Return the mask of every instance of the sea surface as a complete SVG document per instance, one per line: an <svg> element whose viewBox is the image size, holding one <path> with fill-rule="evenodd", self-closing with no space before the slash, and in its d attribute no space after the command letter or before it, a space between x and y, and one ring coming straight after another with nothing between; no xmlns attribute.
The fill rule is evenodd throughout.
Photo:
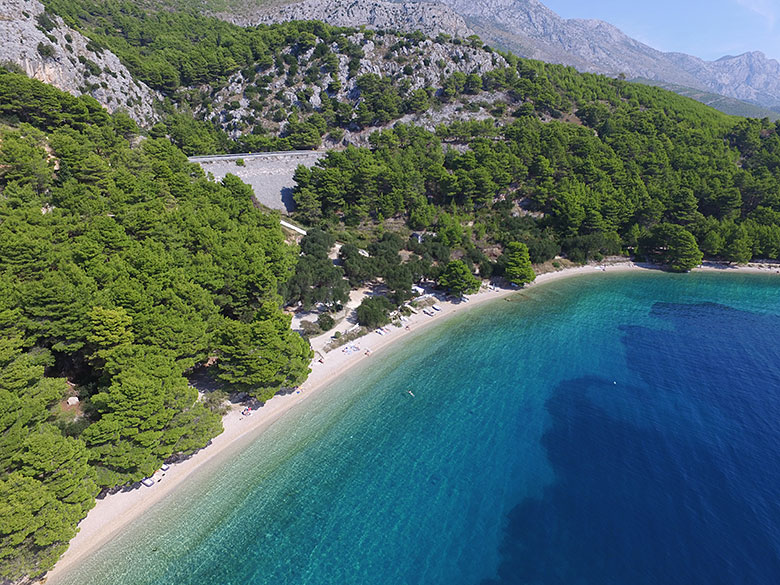
<svg viewBox="0 0 780 585"><path fill-rule="evenodd" d="M229 459L199 470L187 484L59 582L82 585L516 585L687 585L780 584L780 275L613 273L606 272L549 283L476 308L418 334L386 354L372 356L337 383L287 415Z"/></svg>

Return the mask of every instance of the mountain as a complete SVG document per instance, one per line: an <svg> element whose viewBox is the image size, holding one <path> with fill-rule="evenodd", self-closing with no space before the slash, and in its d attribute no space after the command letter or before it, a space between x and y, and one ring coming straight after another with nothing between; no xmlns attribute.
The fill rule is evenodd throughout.
<svg viewBox="0 0 780 585"><path fill-rule="evenodd" d="M780 63L776 60L767 58L762 52L754 51L735 56L725 56L715 61L710 62L681 53L666 53L667 57L700 80L705 87L713 92L769 107L780 112Z"/></svg>
<svg viewBox="0 0 780 585"><path fill-rule="evenodd" d="M740 100L715 93L674 84L640 78L636 78L631 81L662 88L693 99L730 115L752 118L767 118L772 121L780 120L780 112Z"/></svg>
<svg viewBox="0 0 780 585"><path fill-rule="evenodd" d="M780 107L780 63L759 52L751 52L736 56L726 56L715 61L705 61L696 57L680 53L664 53L629 37L612 25L598 20L564 19L536 0L440 0L464 17L467 23L487 42L526 57L573 66L579 70L610 75L622 74L629 78L645 78L713 92L775 109Z"/></svg>
<svg viewBox="0 0 780 585"><path fill-rule="evenodd" d="M622 73L629 77L646 77L654 80L660 74L666 81L696 86L696 79L665 58L663 53L629 37L612 25L598 20L564 19L535 0L441 0L446 4L465 17L471 26L487 42L508 49L521 56L573 66L582 71L606 74L614 76Z"/></svg>
<svg viewBox="0 0 780 585"><path fill-rule="evenodd" d="M718 94L780 111L780 63L756 51L709 62L687 54L660 51L630 37L611 24L599 20L563 18L536 0L439 0L440 4L411 1L396 3L380 0L307 0L303 2L228 0L221 10L212 11L220 18L243 25L284 21L293 19L314 18L339 26L366 25L373 28L422 31L434 35L440 32L462 37L475 33L491 46L510 51L520 56L574 67L580 71L650 80Z"/></svg>
<svg viewBox="0 0 780 585"><path fill-rule="evenodd" d="M270 23L294 20L320 20L336 26L352 26L363 24L379 29L396 29L406 31L418 30L429 36L435 36L442 32L452 35L465 37L473 33L462 17L443 5L431 2L414 2L396 3L380 0L363 1L347 0L306 0L301 2L279 6L266 4L245 5L243 10L224 10L215 12L215 16L232 23L244 26L262 23Z"/></svg>

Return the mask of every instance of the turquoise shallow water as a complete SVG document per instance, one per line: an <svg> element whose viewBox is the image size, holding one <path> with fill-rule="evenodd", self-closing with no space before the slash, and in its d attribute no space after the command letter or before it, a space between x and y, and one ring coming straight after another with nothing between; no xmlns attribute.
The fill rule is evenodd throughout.
<svg viewBox="0 0 780 585"><path fill-rule="evenodd" d="M412 339L393 353L348 373L337 385L310 399L307 407L288 414L230 460L211 466L58 583L86 585L283 584L430 584L775 583L780 571L780 430L780 279L773 276L701 274L605 274L554 282L464 313Z"/></svg>

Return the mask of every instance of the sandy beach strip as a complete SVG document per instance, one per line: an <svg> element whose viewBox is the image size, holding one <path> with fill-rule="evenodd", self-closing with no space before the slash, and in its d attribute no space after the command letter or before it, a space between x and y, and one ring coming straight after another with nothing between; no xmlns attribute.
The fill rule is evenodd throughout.
<svg viewBox="0 0 780 585"><path fill-rule="evenodd" d="M321 363L316 356L311 365L312 373L296 393L272 397L263 407L247 416L241 414L243 407L237 404L223 418L224 432L213 439L211 444L184 461L171 465L164 474L157 472L155 485L112 494L100 499L79 526L79 532L57 564L46 576L45 583L55 585L59 577L76 566L160 501L171 494L196 470L222 456L230 456L230 451L245 441L251 441L269 425L316 393L320 392L350 368L373 359L376 354L387 350L402 339L466 310L519 292L516 288L490 290L483 287L478 294L469 295L469 302L436 301L441 310L430 316L420 311L410 316L401 329L392 325L385 327L390 332L382 335L373 332L346 344L345 348L356 348L347 352L339 348L325 354ZM622 261L586 265L540 274L529 287L534 287L557 280L588 274L651 270L658 270L654 267ZM780 264L758 262L739 267L706 262L697 271L776 273L780 268ZM311 340L314 350L321 349L329 338L327 334Z"/></svg>

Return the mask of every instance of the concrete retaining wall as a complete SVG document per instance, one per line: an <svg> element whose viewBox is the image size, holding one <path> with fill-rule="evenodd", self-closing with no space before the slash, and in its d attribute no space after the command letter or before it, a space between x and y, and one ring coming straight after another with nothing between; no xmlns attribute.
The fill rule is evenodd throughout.
<svg viewBox="0 0 780 585"><path fill-rule="evenodd" d="M252 187L258 202L270 208L279 210L283 213L290 213L294 208L294 202L292 198L292 189L294 185L293 174L298 165L310 167L326 155L326 151L290 151L286 152L255 153L190 157L189 160L199 164L206 173L211 173L219 181L229 173L237 176ZM240 166L235 163L240 159L244 161L244 166Z"/></svg>

